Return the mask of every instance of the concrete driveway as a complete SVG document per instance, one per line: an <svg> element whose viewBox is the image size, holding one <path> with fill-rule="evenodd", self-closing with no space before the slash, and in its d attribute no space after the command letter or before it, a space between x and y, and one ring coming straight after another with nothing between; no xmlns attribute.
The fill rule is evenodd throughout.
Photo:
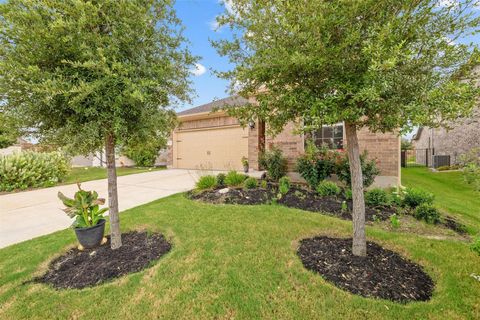
<svg viewBox="0 0 480 320"><path fill-rule="evenodd" d="M0 196L0 248L36 237L67 228L71 225L71 219L61 210L63 206L57 197L58 190L71 198L78 188L75 184L55 187ZM194 170L170 169L118 177L119 207L121 211L167 196L192 189L199 173ZM107 198L107 179L83 182L82 189L98 191L100 197Z"/></svg>

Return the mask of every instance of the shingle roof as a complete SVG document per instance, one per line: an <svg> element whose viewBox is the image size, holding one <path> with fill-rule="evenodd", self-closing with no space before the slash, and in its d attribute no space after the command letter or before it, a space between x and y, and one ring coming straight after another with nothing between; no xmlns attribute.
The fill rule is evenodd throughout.
<svg viewBox="0 0 480 320"><path fill-rule="evenodd" d="M237 106L241 106L247 104L248 100L242 97L238 96L232 96L218 100L196 107L182 111L176 114L179 116L190 115L200 113L210 112L214 109L222 109Z"/></svg>

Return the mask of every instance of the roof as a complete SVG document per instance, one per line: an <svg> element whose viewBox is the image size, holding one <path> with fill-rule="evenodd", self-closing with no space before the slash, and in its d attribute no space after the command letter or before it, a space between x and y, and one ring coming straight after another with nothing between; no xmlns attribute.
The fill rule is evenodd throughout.
<svg viewBox="0 0 480 320"><path fill-rule="evenodd" d="M232 96L218 100L213 101L209 103L202 105L189 109L177 113L178 116L191 115L195 114L211 112L215 109L223 109L237 106L241 106L249 103L248 100L240 96Z"/></svg>
<svg viewBox="0 0 480 320"><path fill-rule="evenodd" d="M420 137L424 128L423 127L419 127L417 131L413 137L412 136L412 140L418 140Z"/></svg>

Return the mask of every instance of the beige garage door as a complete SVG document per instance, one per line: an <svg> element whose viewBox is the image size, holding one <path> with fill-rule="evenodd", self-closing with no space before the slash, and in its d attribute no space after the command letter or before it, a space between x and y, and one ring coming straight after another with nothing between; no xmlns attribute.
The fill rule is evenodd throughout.
<svg viewBox="0 0 480 320"><path fill-rule="evenodd" d="M223 128L203 130L178 132L176 135L174 153L174 161L176 160L176 167L186 169L201 169L224 170L242 170L241 157L248 157L248 134L247 130L240 127L231 127L227 128Z"/></svg>

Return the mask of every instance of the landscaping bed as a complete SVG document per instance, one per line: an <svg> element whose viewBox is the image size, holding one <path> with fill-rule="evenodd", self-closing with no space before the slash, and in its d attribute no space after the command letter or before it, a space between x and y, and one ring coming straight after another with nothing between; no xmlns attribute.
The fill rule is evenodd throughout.
<svg viewBox="0 0 480 320"><path fill-rule="evenodd" d="M341 195L335 196L319 196L314 192L305 189L298 185L293 185L286 194L282 195L278 200L278 186L274 183L268 183L267 188L244 189L240 188L216 188L208 190L198 191L192 191L186 194L191 199L216 204L237 204L250 205L267 204L273 201L285 206L309 211L323 213L338 217L347 220L351 220L352 204L352 200L345 200ZM387 220L392 214L396 213L396 208L388 206L376 207L372 207L366 206L366 221ZM343 210L342 205L342 201L346 201L347 208Z"/></svg>
<svg viewBox="0 0 480 320"><path fill-rule="evenodd" d="M330 238L325 236L321 236L302 240L297 253L306 268L320 274L328 281L333 283L337 286L352 293L368 297L386 299L398 302L421 301L426 301L430 299L434 288L434 284L431 278L423 271L422 267L402 257L397 253L383 248L378 244L371 242L367 242L367 257L354 256L351 251L352 243L351 239Z"/></svg>
<svg viewBox="0 0 480 320"><path fill-rule="evenodd" d="M158 233L148 234L145 232L131 232L122 235L122 241L123 245L118 249L114 250L110 249L110 241L109 236L106 244L97 248L81 251L76 248L55 259L50 263L48 271L42 276L34 280L38 282L49 284L58 289L74 288L78 289L95 286L108 280L139 271L147 267L155 260L156 260L171 250L171 244L167 242L163 235Z"/></svg>

